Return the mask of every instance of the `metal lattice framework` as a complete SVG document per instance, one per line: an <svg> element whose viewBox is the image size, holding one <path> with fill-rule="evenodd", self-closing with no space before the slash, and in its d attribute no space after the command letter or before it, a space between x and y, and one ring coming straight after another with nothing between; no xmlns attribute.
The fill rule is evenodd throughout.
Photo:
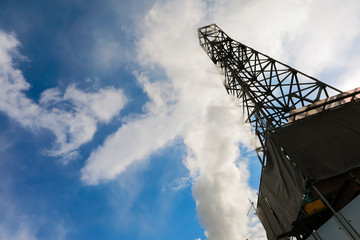
<svg viewBox="0 0 360 240"><path fill-rule="evenodd" d="M235 96L241 100L246 118L246 122L250 123L258 137L262 147L256 151L263 166L266 164L266 150L265 145L266 135L270 130L287 125L290 111L307 105L341 92L333 87L326 84L297 70L232 39L215 24L212 24L198 29L198 33L200 45L211 59L225 75L225 80L224 84L228 93Z"/></svg>

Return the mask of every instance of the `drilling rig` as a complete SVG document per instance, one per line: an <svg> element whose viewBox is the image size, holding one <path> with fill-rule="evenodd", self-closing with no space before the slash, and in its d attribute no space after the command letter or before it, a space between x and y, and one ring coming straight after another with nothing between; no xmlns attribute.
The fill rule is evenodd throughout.
<svg viewBox="0 0 360 240"><path fill-rule="evenodd" d="M232 39L215 24L198 28L199 44L224 76L224 85L227 92L240 100L246 122L251 124L253 131L259 142L259 147L255 149L261 164L261 175L256 211L269 240L281 239L336 240L360 240L360 88L344 92L314 78Z"/></svg>

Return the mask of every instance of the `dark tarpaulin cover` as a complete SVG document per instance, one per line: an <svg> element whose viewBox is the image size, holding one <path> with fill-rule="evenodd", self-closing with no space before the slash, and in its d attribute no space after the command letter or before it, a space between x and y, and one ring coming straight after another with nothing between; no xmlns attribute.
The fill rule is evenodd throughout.
<svg viewBox="0 0 360 240"><path fill-rule="evenodd" d="M276 240L278 235L282 234L283 232L280 227L278 221L274 215L268 204L265 199L264 196L260 195L258 200L257 209L257 215L262 223L263 226L266 231L267 237L268 240Z"/></svg>
<svg viewBox="0 0 360 240"><path fill-rule="evenodd" d="M293 123L290 125L276 130L269 134L266 143L267 151L267 163L263 170L260 191L266 198L271 208L275 214L284 233L291 230L291 223L296 220L298 214L301 206L303 193L305 192L305 181L303 176L314 182L336 176L354 168L360 167L360 102L346 104L336 109L314 115ZM272 224L269 216L270 211L265 210L265 206L261 203L258 205L259 217L265 228L269 228L272 234L277 234L278 228ZM291 162L286 156L290 156Z"/></svg>
<svg viewBox="0 0 360 240"><path fill-rule="evenodd" d="M296 164L297 168L307 177L314 182L341 174L356 167L360 167L360 102L343 105L342 107L310 117L278 130L272 134L272 139L279 144Z"/></svg>
<svg viewBox="0 0 360 240"><path fill-rule="evenodd" d="M268 151L267 158L267 162L262 172L262 179L260 188L260 192L265 195L270 206L276 215L284 231L285 232L290 231L292 222L296 220L302 203L302 197L305 191L305 182L303 177L297 169L286 157L280 149L280 145L273 140L271 134L267 138L266 146Z"/></svg>

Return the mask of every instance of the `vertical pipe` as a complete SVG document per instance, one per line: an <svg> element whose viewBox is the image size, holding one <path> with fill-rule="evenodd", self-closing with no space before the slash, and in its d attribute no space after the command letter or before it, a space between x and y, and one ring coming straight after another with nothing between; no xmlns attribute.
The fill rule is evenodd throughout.
<svg viewBox="0 0 360 240"><path fill-rule="evenodd" d="M350 172L349 173L349 174L358 185L360 185L360 180Z"/></svg>

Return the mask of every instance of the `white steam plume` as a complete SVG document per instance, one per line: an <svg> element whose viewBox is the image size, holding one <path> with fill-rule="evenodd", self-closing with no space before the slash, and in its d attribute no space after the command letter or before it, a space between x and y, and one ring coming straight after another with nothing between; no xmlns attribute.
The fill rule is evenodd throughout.
<svg viewBox="0 0 360 240"><path fill-rule="evenodd" d="M208 106L206 114L202 119L191 126L185 137L185 142L189 149L189 154L185 164L196 179L193 188L193 193L196 203L198 213L201 218L201 222L206 229L206 234L209 240L215 240L226 239L231 240L248 238L250 234L248 213L249 209L249 198L256 199L256 194L254 190L249 187L248 182L249 173L247 167L247 163L244 159L240 161L239 142L248 146L250 145L249 129L240 123L241 116L230 99L224 99L216 105ZM258 222L254 224L258 230L250 239L254 239L256 233L256 239L265 239L264 234Z"/></svg>

